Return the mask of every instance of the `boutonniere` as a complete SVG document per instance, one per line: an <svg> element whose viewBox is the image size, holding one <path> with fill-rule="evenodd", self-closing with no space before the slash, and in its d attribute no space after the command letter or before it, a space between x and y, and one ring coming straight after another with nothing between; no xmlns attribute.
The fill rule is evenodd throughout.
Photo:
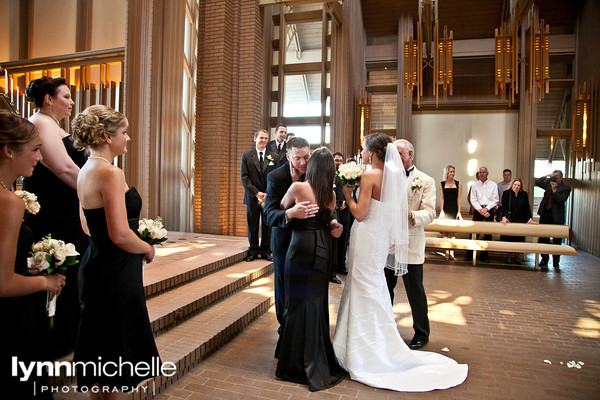
<svg viewBox="0 0 600 400"><path fill-rule="evenodd" d="M265 158L270 161L273 162L274 160L274 159L271 155L267 155Z"/></svg>
<svg viewBox="0 0 600 400"><path fill-rule="evenodd" d="M414 190L422 187L423 185L422 180L419 178L421 177L415 177L412 182L412 189Z"/></svg>

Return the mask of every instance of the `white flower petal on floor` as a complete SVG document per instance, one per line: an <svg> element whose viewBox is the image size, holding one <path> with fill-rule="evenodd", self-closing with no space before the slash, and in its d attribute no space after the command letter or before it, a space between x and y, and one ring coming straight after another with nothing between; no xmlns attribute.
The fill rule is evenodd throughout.
<svg viewBox="0 0 600 400"><path fill-rule="evenodd" d="M544 363L548 364L552 364L550 360L545 359L544 362Z"/></svg>
<svg viewBox="0 0 600 400"><path fill-rule="evenodd" d="M446 347L445 347L440 350L446 352L447 352L451 351Z"/></svg>

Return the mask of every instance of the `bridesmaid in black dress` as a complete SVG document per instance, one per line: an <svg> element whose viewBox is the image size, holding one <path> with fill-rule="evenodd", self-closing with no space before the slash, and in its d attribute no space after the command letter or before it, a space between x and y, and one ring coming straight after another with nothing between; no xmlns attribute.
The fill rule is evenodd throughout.
<svg viewBox="0 0 600 400"><path fill-rule="evenodd" d="M461 206L462 184L454 179L456 171L454 165L447 165L444 169L444 178L445 180L440 183L442 196L441 197L441 210L439 219L462 219L460 211ZM454 260L454 251L446 251L445 260ZM444 233L444 238L454 238L454 233Z"/></svg>
<svg viewBox="0 0 600 400"><path fill-rule="evenodd" d="M24 201L13 193L13 184L19 176L30 176L35 166L42 158L40 151L41 141L34 125L29 122L2 109L0 113L0 194L0 269L0 313L2 320L3 342L0 348L0 387L2 398L13 399L39 399L52 398L51 393L39 393L40 385L48 385L47 376L37 376L34 372L31 378L23 382L19 381L22 375L11 377L11 358L15 357L27 365L31 362L46 361L40 357L43 344L40 340L36 306L44 307L35 301L34 294L43 291L59 294L65 283L65 276L58 274L47 276L28 276L26 259L33 243L31 231L22 223L25 210Z"/></svg>
<svg viewBox="0 0 600 400"><path fill-rule="evenodd" d="M100 356L103 362L127 363L153 363L160 362L149 320L142 281L142 259L151 262L154 256L154 247L140 239L136 234L142 201L136 190L128 187L122 170L112 164L114 157L125 154L130 139L127 132L128 121L122 114L107 106L97 105L88 108L74 119L72 126L75 146L91 149L91 155L81 170L78 179L78 193L91 237L91 244L83 258L79 273L79 288L82 314L74 362L96 362ZM144 372L140 374L123 367L122 374L112 376L79 367L77 371L77 382L80 387L90 388L95 385L105 388L131 391L142 381L153 376ZM127 398L127 393L121 392L116 395L112 393L101 393L100 398Z"/></svg>
<svg viewBox="0 0 600 400"><path fill-rule="evenodd" d="M29 100L33 102L38 112L29 118L38 129L43 144L42 149L43 161L37 165L32 176L24 180L24 189L37 195L41 208L39 213L28 218L26 223L33 231L36 242L49 234L56 239L61 239L68 243L73 243L80 254L80 261L89 244L89 238L82 230L79 214L79 202L76 191L77 176L87 157L85 153L74 148L71 138L59 125L58 121L70 116L74 103L71 98L71 94L64 78L52 78L45 76L30 82L26 90ZM80 316L80 307L78 298L77 277L80 262L68 268L66 274L68 282L57 302L54 326L48 333L47 341L53 345L47 348L49 358L54 359L70 353L74 348ZM48 322L44 316L43 322Z"/></svg>
<svg viewBox="0 0 600 400"><path fill-rule="evenodd" d="M277 345L279 354L276 375L279 379L300 383L308 384L310 392L329 388L341 382L346 375L346 371L338 364L332 347L329 330L328 291L329 276L332 264L331 232L329 226L330 216L335 206L335 196L333 189L335 166L331 152L323 147L314 151L308 164L306 174L306 182L296 182L292 184L281 202L282 209L286 209L301 201L308 201L318 204L319 210L313 217L301 220L295 219L290 221L292 236L285 262L284 284L285 288L284 311L281 334Z"/></svg>

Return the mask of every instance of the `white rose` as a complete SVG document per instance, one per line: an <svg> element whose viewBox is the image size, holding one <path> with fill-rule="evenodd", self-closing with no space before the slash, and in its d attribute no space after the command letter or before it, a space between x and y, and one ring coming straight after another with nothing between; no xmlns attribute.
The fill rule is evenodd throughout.
<svg viewBox="0 0 600 400"><path fill-rule="evenodd" d="M56 261L54 265L58 266L62 265L65 260L66 256L65 247L57 247L53 250L52 254Z"/></svg>
<svg viewBox="0 0 600 400"><path fill-rule="evenodd" d="M28 258L27 260L28 268L35 271L39 272L45 270L50 266L46 258L46 253L42 252L35 252L32 257Z"/></svg>
<svg viewBox="0 0 600 400"><path fill-rule="evenodd" d="M80 253L77 252L75 247L74 244L70 243L67 243L65 247L65 253L67 257L70 256L76 256L80 254Z"/></svg>
<svg viewBox="0 0 600 400"><path fill-rule="evenodd" d="M33 202L30 207L30 210L32 214L37 214L39 212L40 208L40 206L38 202Z"/></svg>
<svg viewBox="0 0 600 400"><path fill-rule="evenodd" d="M32 250L34 253L37 252L43 251L43 246L41 242L37 242L32 246Z"/></svg>

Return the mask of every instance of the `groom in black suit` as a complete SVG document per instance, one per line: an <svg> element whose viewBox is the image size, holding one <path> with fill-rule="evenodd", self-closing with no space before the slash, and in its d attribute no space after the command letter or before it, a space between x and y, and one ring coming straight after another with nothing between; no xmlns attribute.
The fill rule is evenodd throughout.
<svg viewBox="0 0 600 400"><path fill-rule="evenodd" d="M249 246L249 254L245 261L254 261L259 255L264 259L271 261L270 241L271 231L270 226L266 224L265 215L263 209L266 192L266 188L267 174L275 169L275 165L278 157L272 155L267 151L266 147L268 139L268 133L264 130L259 130L254 133L255 148L243 154L241 160L241 180L245 190L244 199L244 204L246 204ZM262 238L259 247L259 227L262 219Z"/></svg>
<svg viewBox="0 0 600 400"><path fill-rule="evenodd" d="M287 142L286 162L268 175L265 205L265 216L267 224L272 227L271 248L273 253L275 280L274 286L275 292L275 303L277 319L280 325L283 321L284 305L284 272L285 260L291 237L291 232L286 226L292 218L303 219L313 216L318 210L318 205L307 202L301 202L286 210L281 210L280 203L292 183L303 180L307 165L310 158L310 145L304 138L294 137ZM332 229L332 236L338 238L344 227L333 218L329 225Z"/></svg>

